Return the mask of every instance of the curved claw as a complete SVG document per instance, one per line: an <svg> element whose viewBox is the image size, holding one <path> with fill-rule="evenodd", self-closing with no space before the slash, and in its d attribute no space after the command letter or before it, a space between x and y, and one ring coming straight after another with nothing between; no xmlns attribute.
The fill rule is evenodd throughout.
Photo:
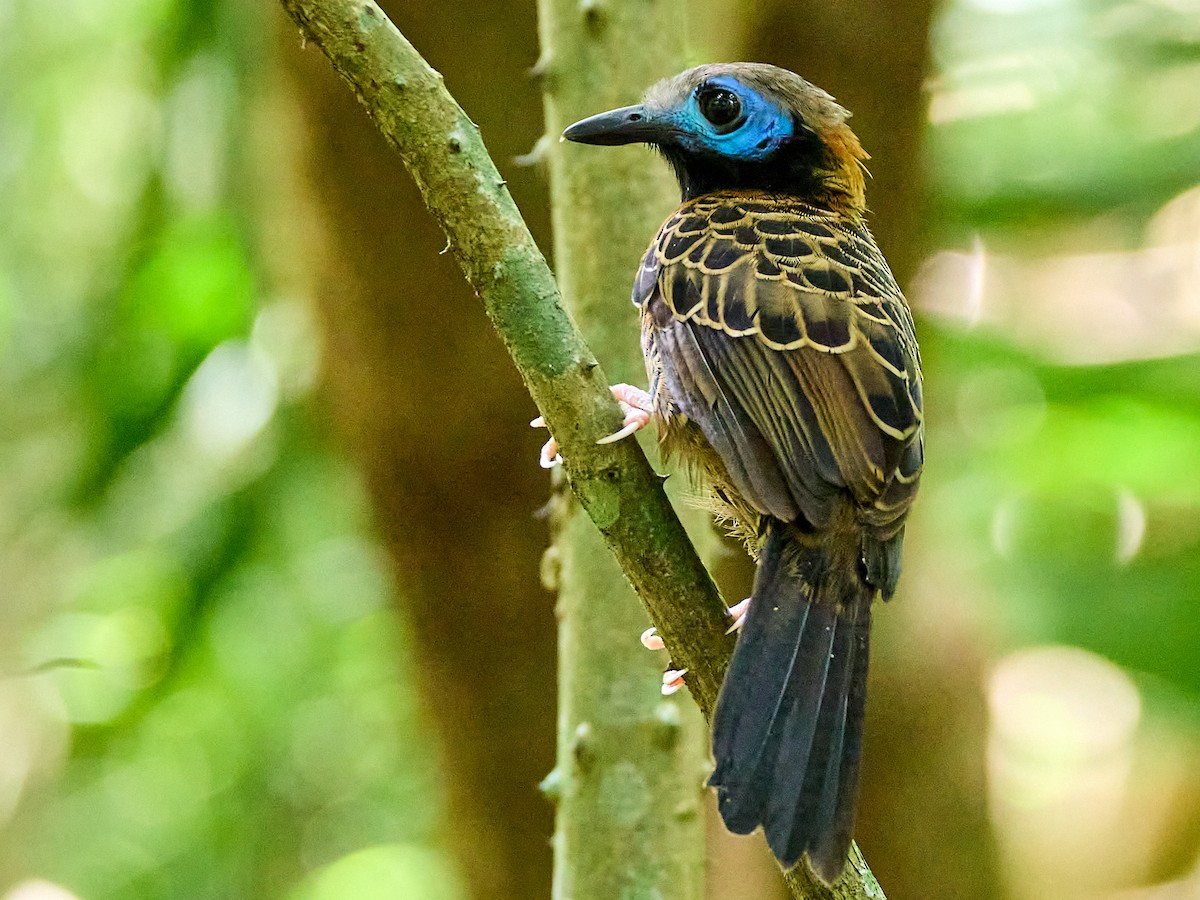
<svg viewBox="0 0 1200 900"><path fill-rule="evenodd" d="M687 669L669 669L664 672L661 693L665 696L670 696L684 686L684 677L688 671Z"/></svg>
<svg viewBox="0 0 1200 900"><path fill-rule="evenodd" d="M621 429L614 433L601 438L596 441L597 446L616 442L635 433L643 427L646 423L635 420L624 425Z"/></svg>
<svg viewBox="0 0 1200 900"><path fill-rule="evenodd" d="M562 464L562 458L558 451L557 441L552 438L542 446L539 456L539 465L545 469L550 469Z"/></svg>
<svg viewBox="0 0 1200 900"><path fill-rule="evenodd" d="M610 391L618 403L624 415L623 427L616 432L600 439L596 443L600 445L617 442L631 435L648 424L651 420L652 400L647 392L627 384L612 385ZM562 463L557 441L552 436L541 449L539 457L539 465L544 468L552 468ZM540 415L530 421L530 426L536 428L546 428L547 424L544 418Z"/></svg>
<svg viewBox="0 0 1200 900"><path fill-rule="evenodd" d="M631 385L621 383L610 387L611 393L618 403L624 415L623 426L620 430L597 441L596 444L608 444L624 439L649 424L653 407L652 399L649 393Z"/></svg>
<svg viewBox="0 0 1200 900"><path fill-rule="evenodd" d="M751 598L746 599L728 608L728 613L733 619L733 623L727 631L726 635L741 630L744 625Z"/></svg>
<svg viewBox="0 0 1200 900"><path fill-rule="evenodd" d="M550 469L562 463L562 458L559 454L557 441L551 436L541 449L538 462L543 469ZM537 428L547 428L544 417L539 416L530 421L530 427Z"/></svg>
<svg viewBox="0 0 1200 900"><path fill-rule="evenodd" d="M650 627L644 631L640 637L640 641L645 648L649 650L656 651L665 649L665 644L663 640L657 633L656 628Z"/></svg>

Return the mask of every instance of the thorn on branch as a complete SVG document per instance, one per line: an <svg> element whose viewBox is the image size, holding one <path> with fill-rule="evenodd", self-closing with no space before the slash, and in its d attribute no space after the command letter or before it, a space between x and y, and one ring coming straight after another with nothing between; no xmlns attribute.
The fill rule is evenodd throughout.
<svg viewBox="0 0 1200 900"><path fill-rule="evenodd" d="M535 63L528 71L528 77L536 83L548 75L552 62L552 55L548 49L543 49Z"/></svg>
<svg viewBox="0 0 1200 900"><path fill-rule="evenodd" d="M539 790L546 798L552 802L557 803L562 794L563 786L563 775L557 767L550 771L538 785Z"/></svg>

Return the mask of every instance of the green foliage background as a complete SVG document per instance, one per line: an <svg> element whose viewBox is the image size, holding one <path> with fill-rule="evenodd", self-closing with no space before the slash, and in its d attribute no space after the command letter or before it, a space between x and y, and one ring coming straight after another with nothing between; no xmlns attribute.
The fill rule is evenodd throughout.
<svg viewBox="0 0 1200 900"><path fill-rule="evenodd" d="M49 16L39 3L0 2L0 573L0 890L40 877L86 897L460 897L457 875L437 844L442 786L415 695L404 623L357 471L331 441L318 398L320 335L297 263L305 244L279 240L281 174L262 167L263 121L270 104L278 9L228 0L68 0ZM1020 646L1061 643L1091 650L1130 674L1146 706L1146 755L1177 748L1194 761L1200 677L1200 212L1200 88L1200 8L1189 2L1089 0L954 0L943 7L932 36L929 250L968 272L956 282L930 263L913 283L929 386L928 478L912 531L914 567L948 566L962 594L938 599L982 621L979 652L993 660ZM989 289L982 319L971 305L971 279L1000 255L1010 275L1071 254L1084 260L1070 278L1125 258L1122 288L1149 335L1126 341L1109 300L1070 307L1078 328L1043 318L1079 284L1012 278ZM1135 874L1143 882L1181 876L1198 856L1195 778L1152 800L1176 809L1178 831ZM1186 262L1169 278L1143 252L1167 222Z"/></svg>
<svg viewBox="0 0 1200 900"><path fill-rule="evenodd" d="M264 254L262 170L254 169L252 125L265 99L274 11L237 2L74 2L50 17L36 3L5 4L0 49L2 177L0 216L0 384L0 494L3 735L12 760L0 791L7 824L0 850L0 885L39 875L89 897L455 897L453 873L428 842L438 816L438 786L406 673L406 642L356 471L330 449L312 405L319 341L305 297L295 296Z"/></svg>
<svg viewBox="0 0 1200 900"><path fill-rule="evenodd" d="M1060 641L1087 647L1189 698L1200 698L1200 603L1196 602L1200 573L1200 348L1196 328L1200 289L1193 270L1198 222L1176 214L1172 236L1186 247L1180 285L1164 282L1154 257L1128 260L1125 285L1104 284L1104 256L1138 253L1155 242L1154 222L1172 207L1195 209L1200 137L1195 103L1200 87L1200 9L1173 4L1024 0L950 5L935 31L934 117L939 96L959 92L999 111L936 124L929 133L940 242L968 250L972 237L1030 267L1055 256L1094 256L1096 301L1080 309L1076 329L1026 327L1019 336L986 322L965 332L936 317L927 322L923 339L938 399L929 450L933 483L925 512L969 551L985 551L980 563L998 598L996 610L1018 641ZM1162 330L1140 344L1108 338L1126 326L1102 291L1120 288L1139 315ZM1128 560L1118 553L1123 503L1144 515L1144 538ZM1034 308L1028 319L1038 325L1038 303L1051 307L1062 297L1044 293L1004 297L1007 304ZM1161 310L1173 303L1172 288L1184 295L1185 310L1174 322ZM997 535L997 508L1011 499L1013 514ZM1062 281L1062 294L1085 288Z"/></svg>

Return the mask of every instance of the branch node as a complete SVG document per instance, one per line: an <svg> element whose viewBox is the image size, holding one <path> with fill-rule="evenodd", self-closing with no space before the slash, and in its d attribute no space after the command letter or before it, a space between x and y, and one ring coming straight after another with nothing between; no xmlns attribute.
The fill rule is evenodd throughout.
<svg viewBox="0 0 1200 900"><path fill-rule="evenodd" d="M580 722L576 727L571 740L571 752L577 765L582 769L590 768L595 759L594 749L592 745L592 728L588 722Z"/></svg>
<svg viewBox="0 0 1200 900"><path fill-rule="evenodd" d="M536 83L547 75L551 67L553 58L551 52L547 49L543 49L535 63L528 71L528 76Z"/></svg>
<svg viewBox="0 0 1200 900"><path fill-rule="evenodd" d="M586 25L591 28L596 29L602 26L606 17L606 12L603 0L580 0L580 8Z"/></svg>
<svg viewBox="0 0 1200 900"><path fill-rule="evenodd" d="M682 726L682 719L680 711L676 703L668 701L664 701L657 706L654 716L656 743L664 750L670 751L678 742Z"/></svg>
<svg viewBox="0 0 1200 900"><path fill-rule="evenodd" d="M539 576L541 585L548 591L555 592L559 590L562 560L560 550L554 545L550 545L542 555L539 568Z"/></svg>

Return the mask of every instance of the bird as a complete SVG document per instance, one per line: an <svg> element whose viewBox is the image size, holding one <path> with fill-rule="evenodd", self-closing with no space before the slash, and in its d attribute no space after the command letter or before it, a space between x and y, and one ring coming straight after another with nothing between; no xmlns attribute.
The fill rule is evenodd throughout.
<svg viewBox="0 0 1200 900"><path fill-rule="evenodd" d="M847 122L849 115L829 94L788 70L759 62L697 66L651 86L639 104L587 117L564 130L564 140L597 145L649 144L666 160L678 180L682 201L654 237L636 273L631 299L639 314L649 390L615 385L627 426L605 440L619 439L653 420L662 450L707 487L714 510L757 560L753 587L712 719L713 786L726 828L745 835L762 826L770 849L786 870L805 857L818 878L831 884L845 868L857 807L873 600L890 600L898 584L905 525L922 474L924 425L920 355L909 307L866 222L865 152ZM553 440L542 454L547 465L556 459Z"/></svg>

